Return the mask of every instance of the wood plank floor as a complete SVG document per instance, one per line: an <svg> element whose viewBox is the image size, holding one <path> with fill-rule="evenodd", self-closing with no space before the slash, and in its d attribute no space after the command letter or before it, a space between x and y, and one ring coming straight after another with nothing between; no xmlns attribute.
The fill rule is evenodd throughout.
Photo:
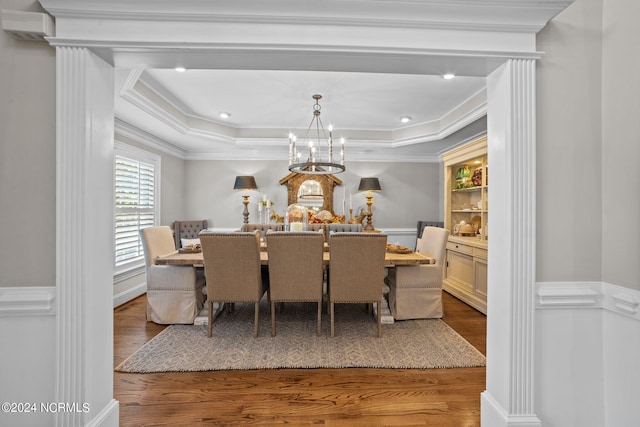
<svg viewBox="0 0 640 427"><path fill-rule="evenodd" d="M114 373L114 395L120 404L120 426L148 426L165 425L178 426L251 424L263 426L285 424L295 425L358 426L409 426L468 427L480 425L480 394L485 388L485 368L410 370L386 369L293 369L147 374ZM114 367L165 328L145 320L145 295L114 309ZM444 293L444 320L481 352L486 352L486 317L448 294Z"/></svg>

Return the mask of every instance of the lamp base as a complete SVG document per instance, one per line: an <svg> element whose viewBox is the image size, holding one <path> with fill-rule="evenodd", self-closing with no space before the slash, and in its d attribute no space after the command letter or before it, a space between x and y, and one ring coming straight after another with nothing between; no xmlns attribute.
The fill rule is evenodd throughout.
<svg viewBox="0 0 640 427"><path fill-rule="evenodd" d="M363 231L372 231L375 229L372 223L372 208L373 200L372 202L373 197L370 191L369 193L366 197L367 211L366 224L363 228Z"/></svg>
<svg viewBox="0 0 640 427"><path fill-rule="evenodd" d="M249 212L248 208L249 200L249 196L247 195L243 195L243 202L244 206L243 217L244 218L243 221L244 224L248 224L249 222Z"/></svg>

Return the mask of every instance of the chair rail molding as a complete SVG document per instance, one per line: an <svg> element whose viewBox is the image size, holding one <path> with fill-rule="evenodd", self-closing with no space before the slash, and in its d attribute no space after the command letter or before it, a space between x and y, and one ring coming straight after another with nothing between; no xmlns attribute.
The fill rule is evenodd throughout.
<svg viewBox="0 0 640 427"><path fill-rule="evenodd" d="M43 315L52 316L56 315L56 307L55 302L56 290L55 286L32 286L28 287L0 287L0 317L7 316L39 316Z"/></svg>
<svg viewBox="0 0 640 427"><path fill-rule="evenodd" d="M590 308L600 309L635 319L640 321L640 291L604 282L538 282L536 286L536 310L543 310L560 308L567 309L581 309Z"/></svg>

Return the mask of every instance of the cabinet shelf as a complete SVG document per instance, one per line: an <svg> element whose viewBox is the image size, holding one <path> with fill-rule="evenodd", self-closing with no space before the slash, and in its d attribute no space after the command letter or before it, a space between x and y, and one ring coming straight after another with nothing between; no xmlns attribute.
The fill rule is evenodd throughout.
<svg viewBox="0 0 640 427"><path fill-rule="evenodd" d="M482 312L486 313L488 285L487 281L488 249L488 241L487 224L489 215L488 210L488 157L486 136L477 139L443 154L444 170L444 196L445 226L450 232L446 253L446 266L442 288L448 292ZM476 235L469 236L468 229L463 232L462 227L470 224L474 227ZM460 169L468 169L467 173L460 173ZM465 188L455 188L459 185L463 186L470 185ZM457 231L461 235L454 235Z"/></svg>
<svg viewBox="0 0 640 427"><path fill-rule="evenodd" d="M458 189L454 188L451 189L452 192L470 192L479 191L483 189L488 188L487 186L473 186L475 187L462 188Z"/></svg>

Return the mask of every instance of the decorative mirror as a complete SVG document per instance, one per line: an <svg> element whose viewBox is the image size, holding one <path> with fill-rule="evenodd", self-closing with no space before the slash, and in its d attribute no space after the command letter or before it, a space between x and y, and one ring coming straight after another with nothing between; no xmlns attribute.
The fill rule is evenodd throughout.
<svg viewBox="0 0 640 427"><path fill-rule="evenodd" d="M343 184L341 180L330 174L324 175L316 175L296 173L292 173L278 181L282 185L286 185L288 191L287 204L290 205L296 203L302 204L310 210L317 212L324 210L334 213L333 206L333 200L334 186Z"/></svg>
<svg viewBox="0 0 640 427"><path fill-rule="evenodd" d="M309 210L317 212L323 210L324 202L323 190L319 182L313 179L308 179L301 183L297 192L297 203L303 205Z"/></svg>

